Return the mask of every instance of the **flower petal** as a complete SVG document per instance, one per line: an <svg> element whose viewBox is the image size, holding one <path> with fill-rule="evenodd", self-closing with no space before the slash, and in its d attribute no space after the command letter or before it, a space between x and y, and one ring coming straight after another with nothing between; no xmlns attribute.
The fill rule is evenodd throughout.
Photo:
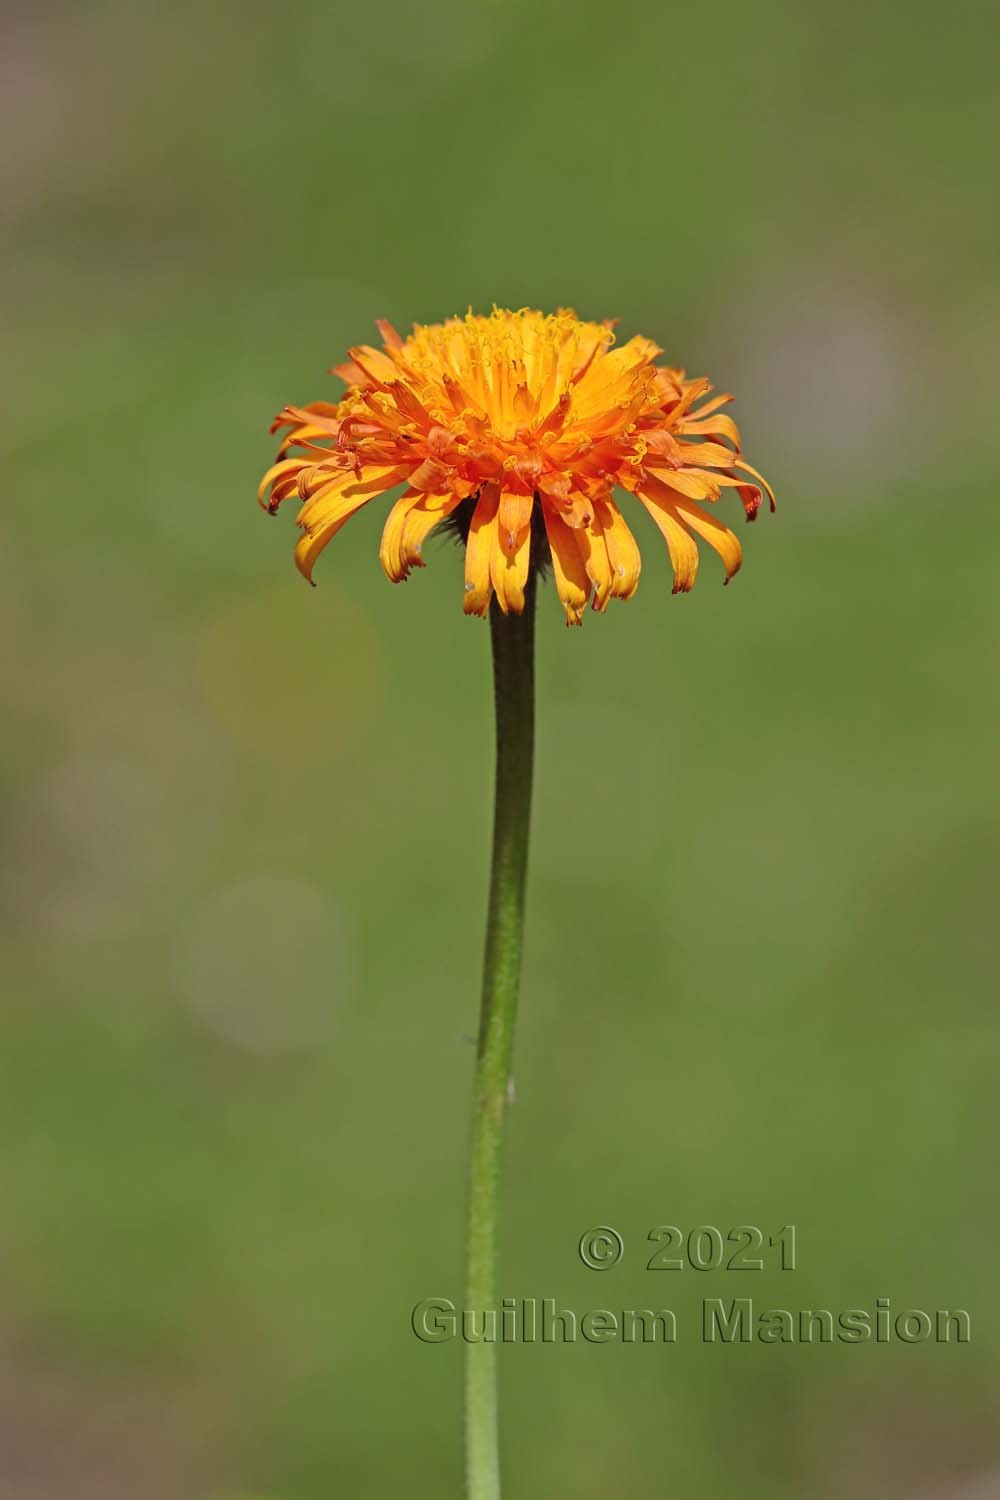
<svg viewBox="0 0 1000 1500"><path fill-rule="evenodd" d="M386 389L398 376L398 372L392 360L387 357L385 353L368 345L349 349L351 363L359 369L366 380L380 389Z"/></svg>
<svg viewBox="0 0 1000 1500"><path fill-rule="evenodd" d="M723 393L717 395L696 410L688 410L687 418L700 421L723 406L732 402L734 398L731 394Z"/></svg>
<svg viewBox="0 0 1000 1500"><path fill-rule="evenodd" d="M772 512L776 509L776 500L773 490L765 478L754 468L741 457L734 457L731 467L741 470L752 475L761 484L768 495L770 504L770 508Z"/></svg>
<svg viewBox="0 0 1000 1500"><path fill-rule="evenodd" d="M720 492L717 477L693 468L679 469L666 465L656 457L647 457L645 464L663 476L662 483L691 499L702 500L717 500ZM731 454L728 462L734 462Z"/></svg>
<svg viewBox="0 0 1000 1500"><path fill-rule="evenodd" d="M449 477L448 467L429 455L409 474L408 483L415 490L431 493L441 493Z"/></svg>
<svg viewBox="0 0 1000 1500"><path fill-rule="evenodd" d="M603 528L597 514L595 504L595 514L591 525L578 529L577 536L587 575L595 587L592 608L598 612L604 612L611 596L613 575Z"/></svg>
<svg viewBox="0 0 1000 1500"><path fill-rule="evenodd" d="M310 463L306 458L297 458L283 460L273 465L263 477L258 492L259 504L272 514L276 512L282 500L297 492L299 474ZM269 497L265 501L265 492L269 485L272 489Z"/></svg>
<svg viewBox="0 0 1000 1500"><path fill-rule="evenodd" d="M391 323L384 319L376 319L375 322L386 348L399 349L403 348L403 339Z"/></svg>
<svg viewBox="0 0 1000 1500"><path fill-rule="evenodd" d="M494 541L490 558L490 576L499 606L504 613L519 613L523 611L525 602L524 592L528 577L531 546L531 530L530 525L522 530L512 550L506 544L498 515Z"/></svg>
<svg viewBox="0 0 1000 1500"><path fill-rule="evenodd" d="M297 523L304 531L295 548L295 563L303 575L311 584L313 567L322 550L354 513L368 502L370 495L344 494L341 480L337 480L308 499L300 510Z"/></svg>
<svg viewBox="0 0 1000 1500"><path fill-rule="evenodd" d="M737 456L733 450L723 445L706 441L695 444L684 443L679 448L685 467L697 469L728 468L732 466Z"/></svg>
<svg viewBox="0 0 1000 1500"><path fill-rule="evenodd" d="M481 492L474 511L466 544L464 613L486 617L491 595L491 559L494 546L498 545L497 526L499 491L495 484L486 484Z"/></svg>
<svg viewBox="0 0 1000 1500"><path fill-rule="evenodd" d="M530 493L520 493L505 489L501 495L499 507L498 523L501 540L506 550L512 553L516 550L521 534L530 525L535 496Z"/></svg>
<svg viewBox="0 0 1000 1500"><path fill-rule="evenodd" d="M738 571L742 562L742 547L734 532L693 503L678 500L674 508L676 515L688 527L702 537L720 556L726 569L726 584Z"/></svg>
<svg viewBox="0 0 1000 1500"><path fill-rule="evenodd" d="M426 496L408 512L400 546L401 558L405 567L421 567L425 565L422 553L423 545L430 532L448 516L461 502L462 496L450 494L441 496Z"/></svg>
<svg viewBox="0 0 1000 1500"><path fill-rule="evenodd" d="M429 495L408 491L395 503L386 520L381 540L379 556L382 567L391 582L404 581L412 567L423 567L422 546L429 532L459 504L459 497L452 495Z"/></svg>
<svg viewBox="0 0 1000 1500"><path fill-rule="evenodd" d="M677 435L719 437L730 439L738 453L741 445L739 428L733 419L721 413L703 420L684 419L676 424Z"/></svg>
<svg viewBox="0 0 1000 1500"><path fill-rule="evenodd" d="M612 576L611 581L611 594L624 600L632 597L638 585L641 568L641 557L639 548L632 533L617 506L612 500L595 500L595 514L602 529Z"/></svg>
<svg viewBox="0 0 1000 1500"><path fill-rule="evenodd" d="M572 530L552 507L543 502L542 511L551 553L552 566L557 593L566 613L567 625L580 625L591 591L591 587L578 542L579 531Z"/></svg>
<svg viewBox="0 0 1000 1500"><path fill-rule="evenodd" d="M637 493L665 538L674 572L674 593L687 592L694 586L698 569L698 550L695 541L678 519L673 505L656 494L648 492L648 486L644 486Z"/></svg>

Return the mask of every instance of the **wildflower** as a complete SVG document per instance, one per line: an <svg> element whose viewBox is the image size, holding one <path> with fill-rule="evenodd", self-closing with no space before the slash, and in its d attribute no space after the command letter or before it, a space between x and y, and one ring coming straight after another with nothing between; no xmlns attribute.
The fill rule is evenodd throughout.
<svg viewBox="0 0 1000 1500"><path fill-rule="evenodd" d="M721 409L733 398L678 369L655 364L663 350L641 335L615 348L612 322L580 322L573 312L495 311L488 318L474 315L420 327L404 340L387 322L378 322L383 347L360 346L335 371L349 386L341 402L284 407L271 430L289 429L259 491L270 512L293 494L301 500L296 564L310 582L318 555L351 516L376 496L405 485L385 521L379 557L388 578L397 583L423 562L422 547L430 531L451 516L466 538L464 612L485 617L493 594L504 614L523 611L529 569L543 561L546 540L557 590L569 624L580 624L587 603L602 612L611 598L629 599L637 588L641 566L639 548L613 495L626 490L645 507L665 538L673 569L675 593L691 590L698 572L698 537L720 554L727 583L741 566L742 548L733 532L703 507L735 488L750 521L771 487L742 457L738 427Z"/></svg>

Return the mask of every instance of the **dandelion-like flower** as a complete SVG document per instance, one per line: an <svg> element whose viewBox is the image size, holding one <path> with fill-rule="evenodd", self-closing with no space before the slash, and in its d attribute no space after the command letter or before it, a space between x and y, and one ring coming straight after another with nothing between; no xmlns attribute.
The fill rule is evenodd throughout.
<svg viewBox="0 0 1000 1500"><path fill-rule="evenodd" d="M631 493L645 507L665 538L673 569L675 593L691 590L698 572L698 537L720 554L727 582L741 566L742 548L733 532L703 507L735 488L750 521L771 487L742 457L738 426L721 410L733 397L714 394L708 380L656 362L663 350L641 335L615 348L613 324L580 321L572 311L496 310L488 317L472 315L414 329L405 340L386 322L377 323L384 347L360 346L335 371L349 386L341 402L283 408L271 430L288 429L275 463L262 480L260 499L272 513L293 494L301 500L296 564L309 581L318 556L351 515L377 496L404 485L385 522L379 557L387 576L397 583L423 562L422 547L430 531L449 516L466 538L464 611L485 617L493 594L504 614L522 612L530 567L544 560L543 534L568 624L580 624L588 601L601 612L612 598L630 599L639 583L640 550L614 497L616 489Z"/></svg>

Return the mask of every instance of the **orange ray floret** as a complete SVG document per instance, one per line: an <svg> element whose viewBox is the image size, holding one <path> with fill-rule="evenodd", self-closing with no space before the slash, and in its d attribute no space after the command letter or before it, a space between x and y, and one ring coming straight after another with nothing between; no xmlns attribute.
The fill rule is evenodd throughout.
<svg viewBox="0 0 1000 1500"><path fill-rule="evenodd" d="M639 548L613 495L616 489L630 492L646 508L665 538L674 573L674 593L691 589L698 570L698 537L719 553L727 582L741 566L742 550L734 533L703 508L735 488L751 521L771 487L742 457L738 427L720 408L733 398L711 393L709 381L654 363L663 351L643 336L615 348L612 324L579 321L573 312L495 311L488 318L472 315L414 329L405 340L385 321L378 322L383 347L360 346L335 371L349 386L341 402L283 408L271 431L288 430L260 488L260 500L272 514L291 495L301 501L296 564L309 581L318 555L352 514L377 496L404 485L385 522L379 558L388 577L397 583L423 564L422 545L433 528L452 515L466 538L464 611L484 617L494 596L503 612L521 612L530 570L548 547L557 591L569 624L580 624L587 604L602 612L611 598L629 599L639 583Z"/></svg>

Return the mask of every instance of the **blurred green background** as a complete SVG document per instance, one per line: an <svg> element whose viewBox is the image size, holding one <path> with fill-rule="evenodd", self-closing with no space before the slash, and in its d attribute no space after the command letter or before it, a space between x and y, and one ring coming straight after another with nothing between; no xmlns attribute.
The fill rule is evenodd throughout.
<svg viewBox="0 0 1000 1500"><path fill-rule="evenodd" d="M996 348L1000 326L994 77L1000 23L986 4L473 4L117 4L4 6L0 88L7 500L3 509L3 960L0 1266L0 1498L11 1500L315 1500L332 1495L460 1495L460 1347L419 1345L408 1323L418 1298L460 1295L463 1176L487 868L492 740L487 630L461 615L461 557L443 540L406 589L388 587L377 565L378 505L356 517L323 557L314 592L293 571L291 516L267 521L253 498L278 406L335 393L328 369L384 315L403 327L474 307L566 304L657 338L671 359L735 392L748 455L777 485L780 511L743 533L747 564L729 591L710 552L693 596L672 599L663 543L637 518L646 567L637 599L568 633L550 586L539 619L539 756L526 967L504 1198L502 1290L575 1307L674 1306L682 1327L677 1346L508 1348L502 1358L507 1495L985 1498L1000 1495L996 1266L995 740ZM751 1295L761 1305L968 1307L970 1346L704 1347L695 1334L701 1297ZM799 1271L758 1277L644 1271L651 1226L798 1225ZM605 1222L626 1237L623 1265L598 1276L576 1258L581 1231Z"/></svg>

